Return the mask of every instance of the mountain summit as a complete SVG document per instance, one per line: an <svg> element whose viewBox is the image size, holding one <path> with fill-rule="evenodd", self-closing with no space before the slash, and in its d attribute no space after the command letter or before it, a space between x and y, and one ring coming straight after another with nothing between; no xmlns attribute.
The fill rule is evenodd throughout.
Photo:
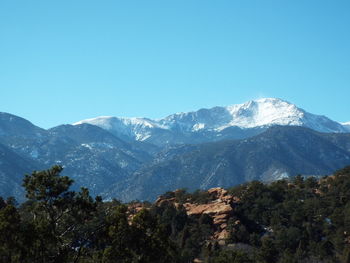
<svg viewBox="0 0 350 263"><path fill-rule="evenodd" d="M80 121L74 124L75 125L86 123L98 126L109 131L122 138L141 141L146 141L157 145L187 143L199 143L209 141L227 139L241 139L261 132L274 125L293 126L300 126L310 128L317 131L324 132L346 132L347 130L344 126L337 122L333 121L326 117L309 113L293 104L281 99L273 98L261 98L263 99L252 100L242 104L237 104L224 107L216 107L209 109L201 109L197 111L185 113L177 113L158 120L154 120L146 118L125 118L104 116Z"/></svg>

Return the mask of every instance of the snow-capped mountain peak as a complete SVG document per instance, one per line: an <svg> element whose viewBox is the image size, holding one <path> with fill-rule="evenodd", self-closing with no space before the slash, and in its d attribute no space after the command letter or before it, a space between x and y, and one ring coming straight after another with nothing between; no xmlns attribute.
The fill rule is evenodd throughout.
<svg viewBox="0 0 350 263"><path fill-rule="evenodd" d="M104 129L108 130L112 128L111 124L111 120L115 117L109 116L99 116L99 117L82 120L72 124L75 125L79 125L85 123L87 123L93 125L98 126Z"/></svg>
<svg viewBox="0 0 350 263"><path fill-rule="evenodd" d="M153 120L146 118L124 118L104 116L77 122L75 125L87 123L101 127L119 136L125 136L129 138L144 141L162 141L162 143L180 143L204 140L215 137L220 139L223 133L230 138L236 138L236 136L228 136L227 128L234 128L244 130L255 128L264 129L270 126L276 125L299 126L307 127L322 132L346 132L348 128L323 116L315 115L307 112L293 104L281 99L275 98L260 98L262 99L252 100L242 104L237 104L224 107L216 107L209 109L201 109L197 111L184 113L177 113L158 120ZM198 137L205 136L201 139Z"/></svg>
<svg viewBox="0 0 350 263"><path fill-rule="evenodd" d="M158 123L150 119L144 118L135 117L129 118L121 117L103 116L94 118L88 119L76 122L72 125L79 125L85 123L98 126L113 133L123 137L124 136L141 141L146 140L149 136L149 131L156 128L165 129L167 128L162 126Z"/></svg>
<svg viewBox="0 0 350 263"><path fill-rule="evenodd" d="M251 128L259 126L272 125L285 125L302 126L302 121L301 121L304 116L305 112L295 106L295 105L283 100L274 98L264 98L245 102L247 103L233 105L226 107L232 116L232 121L228 125L221 128L222 129L231 126L237 126L243 128Z"/></svg>

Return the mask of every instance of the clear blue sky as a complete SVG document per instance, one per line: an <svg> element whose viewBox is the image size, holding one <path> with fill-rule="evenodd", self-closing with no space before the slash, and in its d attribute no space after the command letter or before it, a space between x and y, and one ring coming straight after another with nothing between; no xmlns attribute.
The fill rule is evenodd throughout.
<svg viewBox="0 0 350 263"><path fill-rule="evenodd" d="M44 128L102 115L160 118L175 112L181 112L219 105L223 106L242 102L260 97L278 97L289 101L313 113L325 115L337 121L350 121L350 1L288 0L222 0L218 1L194 0L159 1L147 0L108 1L70 0L49 1L3 0L0 5L0 110L21 116Z"/></svg>

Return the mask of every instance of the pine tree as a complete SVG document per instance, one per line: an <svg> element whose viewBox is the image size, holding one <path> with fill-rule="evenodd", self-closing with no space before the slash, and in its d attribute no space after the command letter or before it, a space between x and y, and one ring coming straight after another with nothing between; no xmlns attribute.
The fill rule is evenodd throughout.
<svg viewBox="0 0 350 263"><path fill-rule="evenodd" d="M71 185L74 181L65 176L59 176L63 169L61 166L55 166L48 170L36 172L25 176L23 185L28 193L26 195L29 200L30 206L30 216L27 223L32 226L36 234L33 239L31 250L32 256L34 261L47 262L77 262L83 255L85 249L96 230L89 228L89 224L93 223L96 212L97 202L91 198L87 189L82 188L80 192L68 191Z"/></svg>

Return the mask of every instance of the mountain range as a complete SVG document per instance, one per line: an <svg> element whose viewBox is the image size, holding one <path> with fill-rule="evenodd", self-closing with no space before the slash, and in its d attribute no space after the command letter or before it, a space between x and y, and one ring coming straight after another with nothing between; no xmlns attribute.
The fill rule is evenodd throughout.
<svg viewBox="0 0 350 263"><path fill-rule="evenodd" d="M107 117L99 117L80 121L71 125L62 125L45 130L20 117L7 113L0 113L0 196L14 195L20 202L24 200L21 184L23 174L36 170L46 169L55 164L61 164L64 168L63 175L67 175L74 179L77 187L88 187L93 195L101 195L105 198L117 198L127 201L136 199L151 200L161 193L178 188L205 189L218 186L227 187L252 180L270 181L302 173L308 175L323 175L350 164L350 123L339 123L324 116L311 114L284 100L271 98L250 101L242 104L200 110L193 112L174 114L162 119Z"/></svg>
<svg viewBox="0 0 350 263"><path fill-rule="evenodd" d="M124 182L112 186L107 192L111 197L119 193L123 200L150 200L168 191L185 187L191 191L198 189L207 189L219 186L228 187L254 180L258 180L267 182L290 177L299 174L316 176L329 174L331 171L350 164L350 134L320 133L307 128L298 127L274 126L259 135L240 140L230 140L180 147L163 152L150 164L137 171Z"/></svg>
<svg viewBox="0 0 350 263"><path fill-rule="evenodd" d="M75 125L86 123L98 126L125 140L134 140L148 142L160 146L179 144L208 142L226 139L240 139L252 136L260 133L270 127L276 125L298 126L305 127L322 132L347 132L349 127L347 123L343 125L324 116L315 115L307 112L299 108L295 105L283 100L274 98L265 98L249 101L243 104L232 105L227 107L216 107L209 109L201 109L195 112L181 113L174 114L162 119L156 120L145 118L124 118L104 116L80 121L74 124Z"/></svg>

